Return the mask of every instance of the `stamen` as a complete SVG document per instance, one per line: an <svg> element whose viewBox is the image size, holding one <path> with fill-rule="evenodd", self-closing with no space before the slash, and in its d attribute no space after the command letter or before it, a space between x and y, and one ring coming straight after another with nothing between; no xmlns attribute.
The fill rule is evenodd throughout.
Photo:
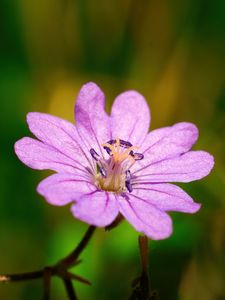
<svg viewBox="0 0 225 300"><path fill-rule="evenodd" d="M103 148L107 150L106 148L107 148L111 151L114 151L115 147L108 143L107 143L100 145L104 147Z"/></svg>
<svg viewBox="0 0 225 300"><path fill-rule="evenodd" d="M100 160L100 157L98 153L92 148L88 151L90 151L90 153L95 160L98 161Z"/></svg>
<svg viewBox="0 0 225 300"><path fill-rule="evenodd" d="M120 139L120 145L124 147L124 148L128 148L133 146L130 142L126 141Z"/></svg>
<svg viewBox="0 0 225 300"><path fill-rule="evenodd" d="M119 138L116 138L116 144L117 150L120 150L120 142Z"/></svg>
<svg viewBox="0 0 225 300"><path fill-rule="evenodd" d="M107 177L107 173L104 167L100 167L99 170L102 176L105 178Z"/></svg>
<svg viewBox="0 0 225 300"><path fill-rule="evenodd" d="M133 190L131 183L131 174L130 170L128 170L125 172L126 176L125 181L125 185L128 191L131 193Z"/></svg>
<svg viewBox="0 0 225 300"><path fill-rule="evenodd" d="M115 144L116 142L115 138L114 140L109 140L107 143L111 145Z"/></svg>
<svg viewBox="0 0 225 300"><path fill-rule="evenodd" d="M121 147L126 148L132 147L132 144L130 142L122 140L123 139L119 139L119 143ZM117 139L112 139L114 140L110 140L106 143L112 145L113 145L117 143Z"/></svg>
<svg viewBox="0 0 225 300"><path fill-rule="evenodd" d="M112 150L108 147L106 146L102 147L106 150L109 155L112 155Z"/></svg>
<svg viewBox="0 0 225 300"><path fill-rule="evenodd" d="M129 154L133 157L135 161L138 160L142 160L144 157L145 156L141 153L139 153L135 152L135 154L132 150Z"/></svg>

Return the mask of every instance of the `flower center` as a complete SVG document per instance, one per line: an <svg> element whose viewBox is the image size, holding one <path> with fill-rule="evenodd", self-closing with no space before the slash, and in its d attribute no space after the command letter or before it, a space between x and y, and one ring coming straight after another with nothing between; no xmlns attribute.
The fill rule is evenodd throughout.
<svg viewBox="0 0 225 300"><path fill-rule="evenodd" d="M118 193L127 191L126 189L130 192L132 192L131 178L131 174L130 169L137 160L141 160L144 156L140 153L134 152L134 150L137 150L137 147L133 146L130 142L122 140L118 138L115 140L111 140L106 143L102 145L110 157L107 160L99 156L97 152L92 148L90 152L92 156L95 160L97 164L97 173L95 176L95 183L97 187L103 190L110 191Z"/></svg>

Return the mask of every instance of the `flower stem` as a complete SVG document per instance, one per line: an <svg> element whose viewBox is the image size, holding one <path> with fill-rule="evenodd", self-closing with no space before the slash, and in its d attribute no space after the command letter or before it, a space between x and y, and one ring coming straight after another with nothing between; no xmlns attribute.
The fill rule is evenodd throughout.
<svg viewBox="0 0 225 300"><path fill-rule="evenodd" d="M139 246L141 259L142 271L140 279L141 292L143 299L148 299L150 292L150 283L148 271L148 240L146 236L139 236Z"/></svg>
<svg viewBox="0 0 225 300"><path fill-rule="evenodd" d="M43 279L43 287L44 291L43 296L43 300L50 300L50 289L51 281L52 269L50 267L46 267L44 270Z"/></svg>
<svg viewBox="0 0 225 300"><path fill-rule="evenodd" d="M64 278L63 280L67 293L68 296L70 300L78 300L78 299L75 292L72 282L72 280L68 278Z"/></svg>
<svg viewBox="0 0 225 300"><path fill-rule="evenodd" d="M0 275L0 282L6 282L21 281L37 279L43 277L44 271L43 269L41 270L30 272L16 274L4 275Z"/></svg>
<svg viewBox="0 0 225 300"><path fill-rule="evenodd" d="M142 267L141 275L133 280L132 285L133 290L131 295L128 300L138 300L136 299L143 300L152 300L156 299L157 294L155 291L151 292L149 275L148 266L148 238L145 236L139 236L138 238L140 255L141 261L141 269Z"/></svg>

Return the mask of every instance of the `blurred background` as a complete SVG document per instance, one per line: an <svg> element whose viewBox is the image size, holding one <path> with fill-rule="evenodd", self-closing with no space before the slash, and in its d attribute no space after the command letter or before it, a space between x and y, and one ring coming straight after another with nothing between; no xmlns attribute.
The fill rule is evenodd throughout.
<svg viewBox="0 0 225 300"><path fill-rule="evenodd" d="M151 128L167 126L180 121L194 122L200 128L200 137L196 148L209 151L215 156L216 166L211 175L203 180L182 186L197 201L202 203L202 210L197 215L171 214L174 221L174 232L170 239L156 242L150 241L149 262L152 288L157 289L161 300L225 300L225 153L225 0L193 0L111 0L107 1L93 0L41 0L37 1L19 0L0 0L0 21L1 42L0 51L0 138L1 142L0 153L0 273L10 273L31 271L56 261L71 251L81 238L87 226L73 218L68 207L56 207L48 205L36 192L36 186L48 173L29 169L16 158L13 148L15 141L24 136L30 135L25 120L28 111L47 112L72 121L75 98L82 84L93 80L106 92L108 112L115 95L127 89L136 89L146 97L151 108L152 120ZM137 234L129 224L125 222L120 226L109 232L99 229L81 256L83 263L73 271L91 280L93 286L89 287L74 282L79 299L96 300L127 299L131 293L131 281L140 274ZM42 300L42 281L37 281L0 285L0 299L15 300ZM54 279L52 286L52 300L66 300L64 288L60 280Z"/></svg>

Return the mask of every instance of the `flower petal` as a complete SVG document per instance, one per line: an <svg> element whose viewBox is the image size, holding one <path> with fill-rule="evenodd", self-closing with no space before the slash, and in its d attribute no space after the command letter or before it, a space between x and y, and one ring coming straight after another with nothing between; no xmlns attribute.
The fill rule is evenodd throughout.
<svg viewBox="0 0 225 300"><path fill-rule="evenodd" d="M76 166L73 160L63 154L50 146L43 143L34 139L28 137L24 137L15 143L15 151L20 160L25 164L31 168L40 170L49 169L58 172L64 172L73 173L76 168L76 171L84 174L88 173L82 169Z"/></svg>
<svg viewBox="0 0 225 300"><path fill-rule="evenodd" d="M39 139L46 144L52 147L74 161L74 165L78 166L79 168L83 168L91 166L92 162L89 157L90 157L89 152L85 154L85 147L83 147L76 129L75 125L60 118L48 114L40 113L28 113L27 117L27 121L29 126L30 131Z"/></svg>
<svg viewBox="0 0 225 300"><path fill-rule="evenodd" d="M96 187L86 178L80 175L68 174L54 174L41 181L37 188L38 193L45 197L47 201L51 204L60 206L65 205L71 202L76 200L83 195L96 191Z"/></svg>
<svg viewBox="0 0 225 300"><path fill-rule="evenodd" d="M136 180L135 177L133 183L139 183L143 182L147 183L164 182L189 182L200 179L208 175L213 167L214 163L214 159L213 156L206 152L202 151L190 151L182 155L171 159L169 159L160 161L156 163L151 164L146 168L135 172Z"/></svg>
<svg viewBox="0 0 225 300"><path fill-rule="evenodd" d="M72 212L75 217L89 224L101 227L104 227L112 223L116 217L118 213L118 206L114 194L106 192L100 191L82 197L79 201L72 206Z"/></svg>
<svg viewBox="0 0 225 300"><path fill-rule="evenodd" d="M151 204L157 207L161 210L166 211L176 211L188 213L195 213L200 209L201 205L194 202L190 196L179 187L175 185L166 183L160 184L139 184L135 185L133 189L132 196L143 201Z"/></svg>
<svg viewBox="0 0 225 300"><path fill-rule="evenodd" d="M144 139L148 131L150 123L150 113L149 108L143 96L135 91L128 91L119 95L115 100L112 107L111 114L112 139L117 137L126 141L130 141L134 145L140 145Z"/></svg>
<svg viewBox="0 0 225 300"><path fill-rule="evenodd" d="M75 108L75 115L76 125L78 132L86 145L88 149L94 148L95 150L103 155L103 150L100 144L104 143L110 139L111 135L109 117L106 113L104 109L105 102L104 95L100 88L94 83L91 82L84 85L81 89L76 101Z"/></svg>
<svg viewBox="0 0 225 300"><path fill-rule="evenodd" d="M133 170L141 170L148 167L153 163L167 159L175 157L188 151L198 139L198 130L196 126L192 123L182 122L183 123L178 123L170 127L166 127L157 129L150 132L144 141L139 151L144 154L144 158L139 164L135 164Z"/></svg>
<svg viewBox="0 0 225 300"><path fill-rule="evenodd" d="M126 195L125 194L126 198L118 197L119 207L120 205L120 211L125 218L132 224L137 231L142 232L150 238L156 240L164 239L170 236L172 232L172 222L169 216L164 212L158 209L154 206L149 203L138 199L129 194L130 195Z"/></svg>

